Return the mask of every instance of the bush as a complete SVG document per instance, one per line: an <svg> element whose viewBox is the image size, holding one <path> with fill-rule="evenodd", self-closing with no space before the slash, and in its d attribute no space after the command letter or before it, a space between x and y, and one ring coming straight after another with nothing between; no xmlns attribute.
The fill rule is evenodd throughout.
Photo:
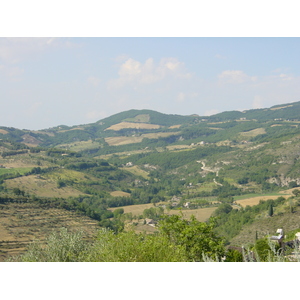
<svg viewBox="0 0 300 300"><path fill-rule="evenodd" d="M83 232L72 233L68 232L66 228L61 228L60 232L56 233L57 232L52 233L46 240L46 246L44 247L37 241L30 245L28 251L23 255L18 258L16 258L23 262L76 262L83 261L86 254L89 249L90 245L82 240Z"/></svg>

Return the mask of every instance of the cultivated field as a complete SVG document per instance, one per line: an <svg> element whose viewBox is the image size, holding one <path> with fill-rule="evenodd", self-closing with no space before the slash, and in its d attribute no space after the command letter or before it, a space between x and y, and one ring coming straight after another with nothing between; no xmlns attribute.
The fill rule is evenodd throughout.
<svg viewBox="0 0 300 300"><path fill-rule="evenodd" d="M150 133L141 135L143 138L156 139L160 137L167 137L173 135L177 135L181 132L162 132L158 133Z"/></svg>
<svg viewBox="0 0 300 300"><path fill-rule="evenodd" d="M122 129L128 128L143 129L158 129L162 126L154 124L140 123L126 122L123 122L113 125L106 129L104 130L111 130L118 131Z"/></svg>
<svg viewBox="0 0 300 300"><path fill-rule="evenodd" d="M110 193L111 196L116 197L129 197L130 195L131 194L121 191L114 191Z"/></svg>
<svg viewBox="0 0 300 300"><path fill-rule="evenodd" d="M83 150L99 148L101 145L96 141L89 140L87 141L79 141L72 143L65 144L61 144L58 146L57 147L59 148L66 149L77 152L79 151L83 151Z"/></svg>
<svg viewBox="0 0 300 300"><path fill-rule="evenodd" d="M182 213L184 218L190 219L190 216L193 215L201 222L203 222L209 219L209 218L212 214L217 208L218 207L210 207L208 208L203 208L188 210L178 210L174 209L170 210L169 211L165 210L165 213L170 215L174 214L178 214L178 215ZM152 203L147 204L133 205L121 207L124 209L124 213L132 213L133 216L137 216L142 215L144 210L149 208L154 207ZM110 208L111 212L118 208Z"/></svg>
<svg viewBox="0 0 300 300"><path fill-rule="evenodd" d="M7 259L12 255L18 255L25 251L30 243L34 240L43 240L53 231L59 231L61 227L65 227L72 231L83 231L86 239L91 239L99 228L96 221L84 216L80 216L74 212L67 211L62 209L57 209L44 207L36 203L6 203L4 204L0 204L0 261L3 261Z"/></svg>
<svg viewBox="0 0 300 300"><path fill-rule="evenodd" d="M191 216L194 215L198 221L203 222L207 221L211 216L213 212L218 208L216 207L209 207L207 208L203 208L188 210L171 210L167 213L170 214L176 214L178 215L182 213L184 218L189 219L190 219Z"/></svg>
<svg viewBox="0 0 300 300"><path fill-rule="evenodd" d="M261 134L265 134L266 132L264 128L259 128L245 132L241 132L240 135L246 137L254 137Z"/></svg>
<svg viewBox="0 0 300 300"><path fill-rule="evenodd" d="M84 130L84 128L82 127L78 127L74 128L65 130L59 130L58 133L68 132L69 131L80 130Z"/></svg>
<svg viewBox="0 0 300 300"><path fill-rule="evenodd" d="M235 202L243 207L250 206L258 205L261 200L264 201L271 199L275 200L276 199L281 196L287 199L288 197L289 199L290 195L286 195L283 194L281 195L262 196L258 196L245 199L241 200L236 200Z"/></svg>
<svg viewBox="0 0 300 300"><path fill-rule="evenodd" d="M145 204L131 205L122 207L120 207L124 209L124 213L132 213L133 216L137 216L142 215L144 210L149 208L154 207L152 203L147 203L149 204ZM114 208L109 208L109 210L114 211L116 209L121 208L119 207L112 207Z"/></svg>
<svg viewBox="0 0 300 300"><path fill-rule="evenodd" d="M277 110L289 107L292 107L294 105L287 105L285 106L278 107L272 108L269 109L271 110Z"/></svg>
<svg viewBox="0 0 300 300"><path fill-rule="evenodd" d="M127 136L109 137L105 138L105 142L106 142L111 146L116 146L123 145L127 144L138 143L142 142L143 138L156 139L160 137L167 137L178 133L174 132L162 132L160 133L153 133L143 134L139 136L135 136L125 137Z"/></svg>
<svg viewBox="0 0 300 300"><path fill-rule="evenodd" d="M3 134L8 134L8 131L4 130L5 129L0 129L0 133Z"/></svg>
<svg viewBox="0 0 300 300"><path fill-rule="evenodd" d="M54 197L67 198L73 196L75 197L85 194L71 187L64 187L58 188L57 181L51 180L53 181L41 179L44 177L36 175L28 175L30 176L25 176L7 180L5 182L5 186L10 189L14 188L18 188L26 193L35 195L41 197Z"/></svg>
<svg viewBox="0 0 300 300"><path fill-rule="evenodd" d="M135 150L131 151L119 152L112 154L102 155L94 157L94 159L108 159L112 156L114 155L126 157L134 154L145 153L151 152L151 150L143 149L141 150Z"/></svg>
<svg viewBox="0 0 300 300"><path fill-rule="evenodd" d="M127 144L138 143L142 142L143 138L144 137L140 136L134 137L136 136L130 137L123 136L119 136L117 137L109 137L105 138L105 142L109 144L111 146L118 146Z"/></svg>

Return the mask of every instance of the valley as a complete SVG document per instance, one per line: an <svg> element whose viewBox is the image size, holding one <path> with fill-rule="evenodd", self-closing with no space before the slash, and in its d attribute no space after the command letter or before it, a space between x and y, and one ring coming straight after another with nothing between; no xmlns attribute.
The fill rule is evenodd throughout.
<svg viewBox="0 0 300 300"><path fill-rule="evenodd" d="M168 115L149 110L132 110L114 115L94 123L70 127L63 125L39 131L20 130L14 128L0 127L0 248L2 261L25 250L33 239L44 240L49 232L65 227L72 231L79 228L87 232L85 236L89 240L100 228L106 228L118 233L125 231L144 232L152 235L158 228L147 223L150 219L157 225L163 216L181 216L188 221L193 214L198 222L209 222L211 217L216 219L215 233L222 237L226 246L254 245L253 232L257 232L261 238L281 226L290 231L300 229L299 213L300 209L300 134L299 127L300 101L273 107L239 112L225 112L207 117L195 115L190 116ZM271 204L274 211L270 217L268 210Z"/></svg>

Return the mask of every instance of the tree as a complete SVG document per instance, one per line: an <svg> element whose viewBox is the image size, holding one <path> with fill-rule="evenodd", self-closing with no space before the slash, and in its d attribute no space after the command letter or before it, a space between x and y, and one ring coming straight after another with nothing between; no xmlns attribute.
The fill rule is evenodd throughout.
<svg viewBox="0 0 300 300"><path fill-rule="evenodd" d="M16 195L20 195L24 196L25 194L26 193L18 188L13 188L13 193Z"/></svg>
<svg viewBox="0 0 300 300"><path fill-rule="evenodd" d="M172 243L178 247L183 249L186 254L188 261L203 261L203 255L213 258L217 258L218 259L225 254L224 241L214 233L213 229L215 228L215 219L212 217L208 223L199 222L194 216L191 216L190 220L186 220L181 216L173 215L171 216L163 216L162 220L159 223L159 232L167 237L170 241Z"/></svg>
<svg viewBox="0 0 300 300"><path fill-rule="evenodd" d="M115 209L113 213L115 218L123 214L124 214L124 209L122 208L117 208L119 209Z"/></svg>
<svg viewBox="0 0 300 300"><path fill-rule="evenodd" d="M232 207L231 205L227 203L224 203L222 204L215 210L214 215L217 216L223 214L227 214L231 212L232 211Z"/></svg>
<svg viewBox="0 0 300 300"><path fill-rule="evenodd" d="M299 196L300 192L300 190L298 189L294 189L292 192L296 197Z"/></svg>
<svg viewBox="0 0 300 300"><path fill-rule="evenodd" d="M271 218L273 215L273 204L270 204L268 214Z"/></svg>

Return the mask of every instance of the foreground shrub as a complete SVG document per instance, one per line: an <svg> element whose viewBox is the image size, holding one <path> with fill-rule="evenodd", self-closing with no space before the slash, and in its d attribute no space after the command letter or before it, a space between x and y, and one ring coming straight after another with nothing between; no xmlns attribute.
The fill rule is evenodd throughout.
<svg viewBox="0 0 300 300"><path fill-rule="evenodd" d="M98 232L99 234L89 254L86 258L86 261L103 262L167 262L186 261L187 258L183 249L171 243L166 237L159 234L152 234L140 233L138 234L132 231L115 234L111 231L104 229Z"/></svg>
<svg viewBox="0 0 300 300"><path fill-rule="evenodd" d="M53 232L46 240L46 244L42 246L41 242L37 241L33 242L29 247L28 251L24 254L14 259L15 260L25 262L76 262L83 261L88 252L90 248L90 244L82 239L83 235L82 232L78 232L74 233L68 232L66 228L62 228L59 233Z"/></svg>

